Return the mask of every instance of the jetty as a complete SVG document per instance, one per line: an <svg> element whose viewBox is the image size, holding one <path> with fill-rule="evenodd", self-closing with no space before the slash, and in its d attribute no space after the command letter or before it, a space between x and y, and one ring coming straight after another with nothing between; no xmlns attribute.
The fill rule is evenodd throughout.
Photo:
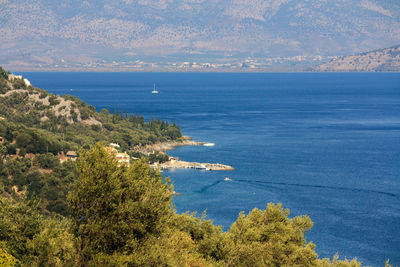
<svg viewBox="0 0 400 267"><path fill-rule="evenodd" d="M194 169L210 171L231 171L235 169L231 166L218 163L205 163L191 162L183 161L173 157L169 157L169 160L163 163L155 163L151 165L152 167L160 170L169 169L173 169L177 168L182 169ZM183 146L214 146L214 143L202 142L195 141L190 137L184 136L179 140L175 141L163 142L149 145L142 147L136 147L136 150L140 152L148 155L157 151L165 153L169 150L172 150L178 147Z"/></svg>
<svg viewBox="0 0 400 267"><path fill-rule="evenodd" d="M218 163L206 163L190 162L172 159L166 162L159 164L153 164L153 167L155 167L162 170L167 169L173 169L177 168L184 169L195 169L209 171L230 171L234 170L234 168L228 165L226 165Z"/></svg>

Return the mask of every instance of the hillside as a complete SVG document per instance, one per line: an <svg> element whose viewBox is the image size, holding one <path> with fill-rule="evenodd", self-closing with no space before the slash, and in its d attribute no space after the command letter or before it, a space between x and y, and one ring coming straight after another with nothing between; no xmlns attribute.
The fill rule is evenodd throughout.
<svg viewBox="0 0 400 267"><path fill-rule="evenodd" d="M376 50L372 51L349 56L344 56L326 63L322 64L315 68L315 71L349 71L373 72L388 71L400 71L400 45L388 48Z"/></svg>
<svg viewBox="0 0 400 267"><path fill-rule="evenodd" d="M254 61L265 66L286 60L292 63L307 60L311 64L326 59L330 56L348 55L394 45L400 43L400 6L397 0L380 1L376 0L334 0L328 1L310 0L272 0L268 1L254 0L226 0L222 1L200 0L154 0L82 1L64 0L55 2L48 0L25 1L21 0L2 0L0 8L0 34L2 38L0 45L0 62L10 70L45 69L139 70L148 68L185 66L200 67L192 62L205 63L208 68L212 68L214 64L228 63L237 66L249 65Z"/></svg>
<svg viewBox="0 0 400 267"><path fill-rule="evenodd" d="M44 90L32 86L22 78L14 76L0 68L0 155L2 159L0 163L0 188L4 187L6 194L22 193L27 190L29 198L38 197L41 201L43 211L67 215L66 197L75 175L75 163L67 159L68 152L75 154L94 145L99 142L120 144L119 150L127 152L129 156L141 157L148 156L140 152L147 145L161 142L172 141L179 143L182 135L178 126L165 121L152 119L147 123L141 115L123 114L117 110L114 114L110 114L108 110L97 112L95 108L83 102L77 97L67 95L61 96L48 93ZM159 160L158 155L153 155L154 161Z"/></svg>
<svg viewBox="0 0 400 267"><path fill-rule="evenodd" d="M11 130L12 135L5 139L12 141L21 129L34 129L52 138L58 148L48 150L54 153L71 149L77 150L82 147L88 147L100 141L119 143L124 150L128 150L134 147L166 141L179 139L182 135L178 126L165 121L152 119L146 123L143 116L124 113L116 109L112 115L106 108L97 113L95 108L82 101L76 97L68 95L61 96L48 93L41 89L26 85L21 78L7 79L3 77L0 81L0 116L5 118L2 122L15 129ZM0 132L4 136L5 132Z"/></svg>
<svg viewBox="0 0 400 267"><path fill-rule="evenodd" d="M72 96L56 96L34 87L21 77L13 77L0 67L0 266L199 266L279 266L360 267L361 263L356 260L339 260L337 255L331 259L319 259L314 244L304 237L314 224L306 214L290 218L288 209L284 209L281 204L267 204L265 209L254 209L247 214L241 213L231 227L224 232L210 220L206 220L205 213L200 217L190 213L177 214L172 203L174 189L169 178L165 178L157 171L149 167L148 158L120 165L112 152L96 141L119 142L124 149L146 143L180 139L179 127L160 120L145 122L141 116L128 116L117 112L113 115L104 109L99 113L92 107ZM79 149L79 160L60 161L58 156L69 149Z"/></svg>

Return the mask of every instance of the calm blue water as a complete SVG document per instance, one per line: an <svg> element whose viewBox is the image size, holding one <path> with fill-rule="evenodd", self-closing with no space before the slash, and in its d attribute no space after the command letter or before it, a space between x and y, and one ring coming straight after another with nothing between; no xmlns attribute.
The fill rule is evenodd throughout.
<svg viewBox="0 0 400 267"><path fill-rule="evenodd" d="M116 107L121 111L143 114L145 118L158 117L178 122L184 134L200 141L215 142L215 147L183 147L169 153L189 161L224 163L234 166L236 170L232 172L211 172L191 170L180 170L163 172L173 179L176 191L183 194L173 199L178 212L207 210L208 217L228 229L242 210L247 213L255 207L264 209L268 202L281 203L291 210L291 216L308 214L314 222L314 227L305 237L317 245L317 251L321 257L332 257L337 251L341 257L358 257L365 265L382 266L389 257L392 264L400 264L400 74L384 73L362 74L358 73L254 74L198 73L23 73L34 85L48 90L56 94L70 94L78 96L99 109L108 108L113 112ZM150 94L155 81L161 94L156 95ZM233 181L222 181L228 175Z"/></svg>

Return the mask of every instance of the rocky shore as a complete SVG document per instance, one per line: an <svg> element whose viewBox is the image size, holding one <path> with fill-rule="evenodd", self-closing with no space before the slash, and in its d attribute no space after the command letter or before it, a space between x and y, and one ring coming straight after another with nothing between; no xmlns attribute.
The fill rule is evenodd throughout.
<svg viewBox="0 0 400 267"><path fill-rule="evenodd" d="M203 163L182 161L171 157L168 161L163 163L154 163L152 166L159 169L183 168L190 169L195 169L213 171L230 171L235 169L231 166L218 163ZM204 145L209 146L214 144L204 142L200 142L192 140L192 138L187 136L183 136L181 140L177 141L166 142L149 145L142 148L141 153L152 153L155 151L165 152L168 150L172 150L178 147L183 146L197 146Z"/></svg>
<svg viewBox="0 0 400 267"><path fill-rule="evenodd" d="M228 165L226 165L218 163L206 163L190 162L172 159L164 163L158 164L154 164L153 166L158 168L162 170L163 169L181 168L190 169L195 169L211 171L230 171L234 170L234 168Z"/></svg>
<svg viewBox="0 0 400 267"><path fill-rule="evenodd" d="M142 147L137 148L138 151L147 154L155 152L153 151L165 152L168 150L173 150L178 147L183 146L198 146L206 144L207 143L203 142L194 141L191 137L187 136L182 136L181 140L165 142L157 143L151 145L147 145Z"/></svg>

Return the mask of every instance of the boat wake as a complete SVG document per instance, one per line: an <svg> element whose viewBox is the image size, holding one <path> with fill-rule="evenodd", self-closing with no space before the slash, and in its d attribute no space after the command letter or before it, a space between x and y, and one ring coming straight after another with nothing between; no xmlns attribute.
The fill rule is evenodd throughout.
<svg viewBox="0 0 400 267"><path fill-rule="evenodd" d="M291 186L300 187L311 188L330 189L332 190L347 191L365 193L371 193L384 195L392 197L398 197L398 195L393 193L381 191L365 189L342 187L333 186L315 185L302 184L294 183L274 182L254 180L256 181L239 179L240 180L234 180L237 182L244 183L261 186L264 187L270 187L269 185Z"/></svg>
<svg viewBox="0 0 400 267"><path fill-rule="evenodd" d="M250 185L257 186L258 188L262 188L271 190L273 185L282 186L302 187L307 188L314 188L334 190L345 191L364 193L371 194L378 194L398 198L399 196L393 193L375 190L363 189L353 188L334 186L314 185L294 183L275 182L255 180L248 180L240 179L236 180L229 179L230 182L244 183ZM224 180L220 180L213 183L209 185L203 187L199 190L195 192L199 193L203 193L215 186L227 180L225 178Z"/></svg>
<svg viewBox="0 0 400 267"><path fill-rule="evenodd" d="M199 193L203 193L207 191L208 189L217 185L222 182L224 182L224 180L221 180L217 181L209 185L203 187L199 190L194 192Z"/></svg>

